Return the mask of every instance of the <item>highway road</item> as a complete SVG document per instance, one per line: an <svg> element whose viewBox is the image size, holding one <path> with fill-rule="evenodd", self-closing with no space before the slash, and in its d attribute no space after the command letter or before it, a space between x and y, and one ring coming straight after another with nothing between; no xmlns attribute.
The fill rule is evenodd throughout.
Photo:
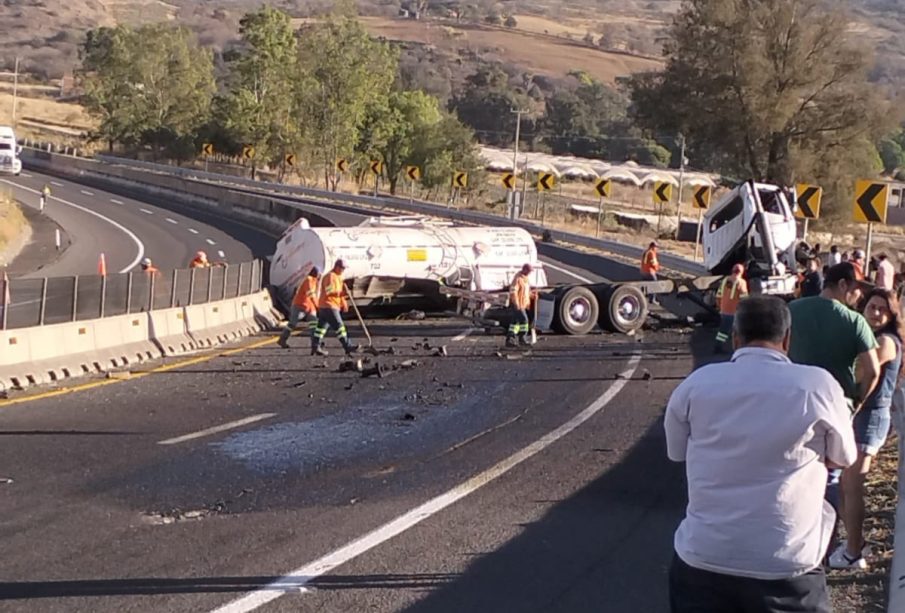
<svg viewBox="0 0 905 613"><path fill-rule="evenodd" d="M391 372L385 379L338 372L338 343L329 338L330 358L309 357L307 338L293 338L294 351L280 350L267 335L242 346L134 373L126 380L98 379L72 390L0 402L0 532L6 548L0 566L0 611L82 612L283 611L661 611L666 609L666 573L674 530L685 507L683 469L666 461L661 421L667 396L711 344L710 331L650 330L635 336L544 337L532 351L501 354L502 340L454 320L430 319L423 322L372 321L376 347L394 352L374 358ZM545 244L542 252L553 282L633 278L634 266ZM198 221L153 204L130 201L124 210L170 217L200 231ZM93 198L124 198L73 184L63 199L91 190ZM115 265L128 265L131 239L122 238ZM234 242L264 240L244 233L219 226ZM142 242L156 231L150 227L133 230ZM352 322L349 332L360 342L362 331ZM446 346L448 358L432 355L437 346Z"/></svg>

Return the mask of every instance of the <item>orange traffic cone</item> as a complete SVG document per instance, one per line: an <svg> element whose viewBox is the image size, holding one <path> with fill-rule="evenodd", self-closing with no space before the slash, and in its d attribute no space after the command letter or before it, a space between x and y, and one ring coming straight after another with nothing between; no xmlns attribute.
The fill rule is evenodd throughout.
<svg viewBox="0 0 905 613"><path fill-rule="evenodd" d="M98 275L102 276L106 276L107 272L106 267L105 254L101 253L99 257L98 264Z"/></svg>

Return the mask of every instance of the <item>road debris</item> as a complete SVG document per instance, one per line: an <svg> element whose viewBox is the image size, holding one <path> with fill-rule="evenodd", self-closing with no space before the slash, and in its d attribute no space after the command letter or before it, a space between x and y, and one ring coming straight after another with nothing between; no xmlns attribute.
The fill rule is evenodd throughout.
<svg viewBox="0 0 905 613"><path fill-rule="evenodd" d="M121 380L125 380L131 378L132 374L131 371L108 371L106 374L106 379Z"/></svg>
<svg viewBox="0 0 905 613"><path fill-rule="evenodd" d="M447 347L444 345L439 347L435 348L432 354L435 357L448 357Z"/></svg>

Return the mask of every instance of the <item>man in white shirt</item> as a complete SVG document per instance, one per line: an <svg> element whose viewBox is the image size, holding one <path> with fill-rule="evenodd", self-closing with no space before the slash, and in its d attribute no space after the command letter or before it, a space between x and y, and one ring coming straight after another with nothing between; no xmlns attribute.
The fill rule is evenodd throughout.
<svg viewBox="0 0 905 613"><path fill-rule="evenodd" d="M880 253L877 257L878 261L876 277L876 285L878 288L885 289L890 291L894 290L895 269L893 264L889 261L888 256L884 253Z"/></svg>
<svg viewBox="0 0 905 613"><path fill-rule="evenodd" d="M836 517L830 505L823 500L828 466L848 466L856 460L857 450L842 387L822 368L792 364L786 355L790 340L791 315L785 303L776 297L753 296L740 303L734 320L733 341L736 350L730 362L705 366L690 375L671 395L664 419L669 459L686 463L689 501L686 516L674 536L675 556L669 573L671 613L761 612L788 611L829 613L831 609L822 565Z"/></svg>

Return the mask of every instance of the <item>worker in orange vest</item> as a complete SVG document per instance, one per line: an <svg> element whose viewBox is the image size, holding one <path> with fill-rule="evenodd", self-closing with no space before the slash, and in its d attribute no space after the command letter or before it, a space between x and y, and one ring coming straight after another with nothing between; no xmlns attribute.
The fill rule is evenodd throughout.
<svg viewBox="0 0 905 613"><path fill-rule="evenodd" d="M658 272L660 268L657 249L658 247L656 242L652 241L647 249L642 254L640 270L643 280L647 280L656 281Z"/></svg>
<svg viewBox="0 0 905 613"><path fill-rule="evenodd" d="M159 274L159 269L153 265L152 260L147 257L142 259L140 264L142 272L146 273L149 276L151 276Z"/></svg>
<svg viewBox="0 0 905 613"><path fill-rule="evenodd" d="M748 286L744 277L745 267L741 264L735 264L730 275L724 278L721 282L716 296L719 307L721 320L719 329L716 336L715 353L721 353L726 351L731 336L734 319L738 304L742 299L748 296Z"/></svg>
<svg viewBox="0 0 905 613"><path fill-rule="evenodd" d="M512 320L509 326L506 341L506 347L517 347L521 345L530 345L528 338L530 327L528 313L532 299L529 277L533 270L532 265L526 263L515 276L509 288L509 302L512 313Z"/></svg>
<svg viewBox="0 0 905 613"><path fill-rule="evenodd" d="M281 347L286 349L290 348L287 342L300 319L308 322L312 332L316 325L317 317L317 310L320 275L318 267L312 267L299 285L292 301L289 320L280 337L278 342Z"/></svg>
<svg viewBox="0 0 905 613"><path fill-rule="evenodd" d="M333 328L347 355L354 353L359 347L350 342L341 313L348 310L347 294L343 280L343 273L346 268L345 262L341 259L337 259L331 271L324 275L321 285L317 314L317 323L312 332L312 355L328 355L323 346L324 339L329 328Z"/></svg>
<svg viewBox="0 0 905 613"><path fill-rule="evenodd" d="M212 266L208 259L206 252L202 251L198 251L193 259L190 263L189 268L208 268Z"/></svg>

